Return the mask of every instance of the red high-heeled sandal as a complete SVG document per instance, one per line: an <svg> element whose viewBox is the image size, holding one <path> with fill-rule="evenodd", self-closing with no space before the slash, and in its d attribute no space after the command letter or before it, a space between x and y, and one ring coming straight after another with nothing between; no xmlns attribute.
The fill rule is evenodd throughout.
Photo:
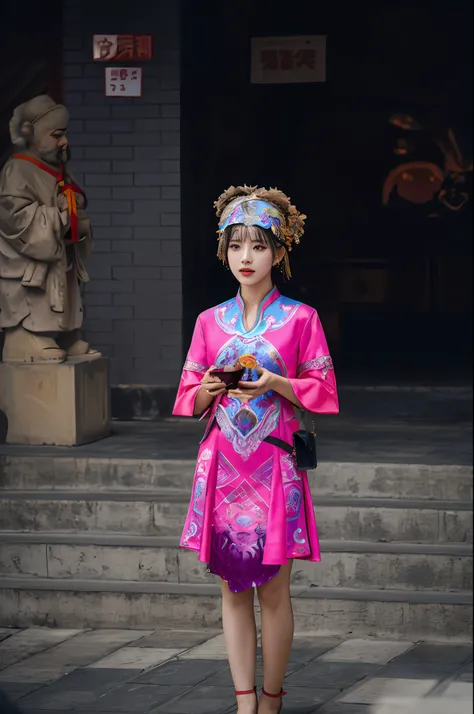
<svg viewBox="0 0 474 714"><path fill-rule="evenodd" d="M284 692L282 688L279 694L271 694L267 692L263 687L262 689L262 694L270 698L275 698L273 699L279 698L282 700L283 696L285 696L287 692ZM283 701L281 701L281 704L277 714L281 714L283 707Z"/></svg>
<svg viewBox="0 0 474 714"><path fill-rule="evenodd" d="M253 690L238 691L236 690L235 694L238 696L254 694L257 704L257 708L258 706L258 702L257 687L255 686Z"/></svg>

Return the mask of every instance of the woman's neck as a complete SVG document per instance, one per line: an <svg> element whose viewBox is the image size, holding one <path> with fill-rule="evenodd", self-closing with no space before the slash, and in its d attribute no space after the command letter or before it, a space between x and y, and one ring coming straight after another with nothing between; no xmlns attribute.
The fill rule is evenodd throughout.
<svg viewBox="0 0 474 714"><path fill-rule="evenodd" d="M262 281L262 282L252 286L245 286L241 285L240 289L240 293L244 306L247 311L258 307L267 294L268 295L273 288L273 283L270 276L267 280Z"/></svg>

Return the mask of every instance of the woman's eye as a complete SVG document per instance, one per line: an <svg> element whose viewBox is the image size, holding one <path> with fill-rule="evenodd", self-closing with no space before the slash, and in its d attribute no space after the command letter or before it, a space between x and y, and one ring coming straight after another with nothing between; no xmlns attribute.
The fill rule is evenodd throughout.
<svg viewBox="0 0 474 714"><path fill-rule="evenodd" d="M240 246L237 244L231 244L229 247L230 250L238 250Z"/></svg>
<svg viewBox="0 0 474 714"><path fill-rule="evenodd" d="M258 251L262 251L266 250L266 246L261 245L258 245L254 246L254 249Z"/></svg>

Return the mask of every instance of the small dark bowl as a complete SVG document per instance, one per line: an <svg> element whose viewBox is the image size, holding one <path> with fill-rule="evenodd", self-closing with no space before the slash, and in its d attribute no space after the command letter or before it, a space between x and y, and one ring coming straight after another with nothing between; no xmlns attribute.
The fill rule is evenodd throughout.
<svg viewBox="0 0 474 714"><path fill-rule="evenodd" d="M243 368L235 371L226 371L217 369L212 371L210 374L217 377L226 385L226 389L237 389L239 382L242 378L245 370Z"/></svg>

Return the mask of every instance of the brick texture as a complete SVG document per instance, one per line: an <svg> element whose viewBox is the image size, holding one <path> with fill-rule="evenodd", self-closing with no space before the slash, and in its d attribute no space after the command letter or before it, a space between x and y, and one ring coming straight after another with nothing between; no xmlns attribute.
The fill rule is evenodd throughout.
<svg viewBox="0 0 474 714"><path fill-rule="evenodd" d="M69 132L74 176L87 192L94 231L94 252L88 262L91 280L85 291L85 333L92 344L111 358L112 384L170 385L176 383L181 369L182 323L181 237L180 224L180 143L179 4L156 0L152 3L140 0L124 6L108 0L75 2L66 0L64 16L64 101L72 115ZM154 60L142 65L144 74L143 96L138 99L104 97L104 65L92 62L92 35L99 33L152 33L154 40Z"/></svg>

